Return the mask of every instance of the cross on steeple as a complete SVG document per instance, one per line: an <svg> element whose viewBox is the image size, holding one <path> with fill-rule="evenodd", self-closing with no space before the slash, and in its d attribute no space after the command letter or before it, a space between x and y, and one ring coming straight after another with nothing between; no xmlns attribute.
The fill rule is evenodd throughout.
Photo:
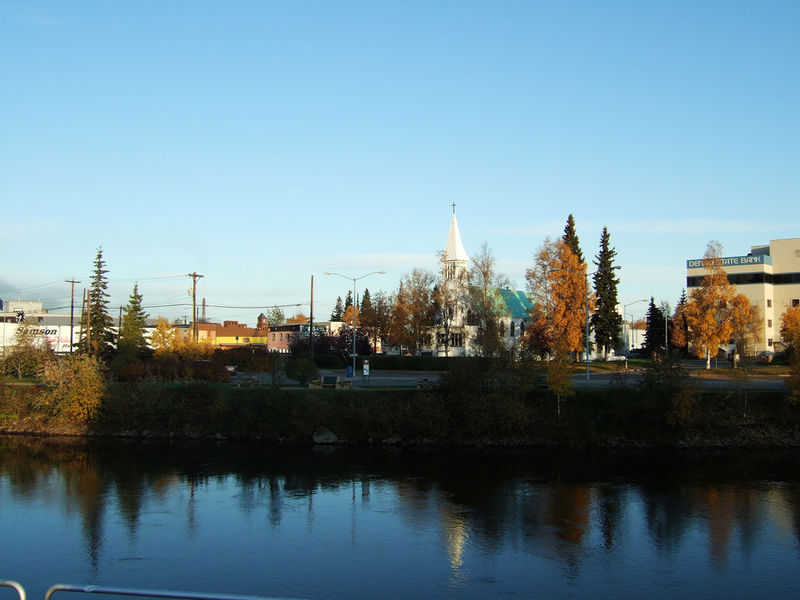
<svg viewBox="0 0 800 600"><path fill-rule="evenodd" d="M454 201L452 204L453 214L455 214L455 210L456 204Z"/></svg>

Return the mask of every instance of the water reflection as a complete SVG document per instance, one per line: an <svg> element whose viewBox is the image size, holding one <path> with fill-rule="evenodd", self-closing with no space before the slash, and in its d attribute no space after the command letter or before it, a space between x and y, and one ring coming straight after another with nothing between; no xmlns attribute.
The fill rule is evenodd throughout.
<svg viewBox="0 0 800 600"><path fill-rule="evenodd" d="M768 535L785 536L795 557L800 536L800 469L793 453L672 453L462 452L341 449L320 454L306 448L286 449L253 445L167 444L132 442L60 442L12 437L0 439L0 483L9 500L20 505L35 502L80 519L84 555L93 577L102 576L109 523L119 522L129 545L134 547L141 527L174 498L181 498L182 509L163 515L163 521L182 519L188 540L199 538L205 525L212 522L222 531L240 526L221 523L236 514L249 523L264 522L273 532L302 515L306 539L294 531L296 545L321 532L347 532L348 544L385 553L399 537L395 518L408 530L401 544L416 536L440 544L450 569L450 586L458 587L476 573L475 562L518 553L558 565L564 577L578 579L589 557L621 557L648 548L667 559L685 551L703 554L713 569L727 570L733 550L748 560ZM227 491L224 500L208 495L221 487ZM348 506L338 514L331 508L344 503Z"/></svg>

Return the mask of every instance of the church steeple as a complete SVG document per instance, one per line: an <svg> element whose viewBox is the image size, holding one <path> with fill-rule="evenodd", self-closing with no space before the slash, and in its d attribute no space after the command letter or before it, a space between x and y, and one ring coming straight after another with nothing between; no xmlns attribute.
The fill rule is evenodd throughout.
<svg viewBox="0 0 800 600"><path fill-rule="evenodd" d="M469 258L462 243L455 211L455 202L452 205L453 210L447 243L442 258L444 275L445 279L452 279L467 269Z"/></svg>

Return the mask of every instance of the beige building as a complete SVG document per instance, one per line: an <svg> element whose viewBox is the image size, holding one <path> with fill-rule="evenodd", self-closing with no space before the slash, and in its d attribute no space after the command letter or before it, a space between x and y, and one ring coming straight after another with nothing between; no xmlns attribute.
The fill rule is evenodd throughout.
<svg viewBox="0 0 800 600"><path fill-rule="evenodd" d="M771 240L768 245L753 246L747 255L723 257L722 262L730 283L735 285L738 292L744 294L751 302L759 307L762 317L760 341L756 345L757 352L762 353L780 352L783 348L780 332L780 322L783 311L792 306L800 306L800 238ZM699 286L706 272L702 264L702 259L692 259L687 261L687 286L689 290Z"/></svg>

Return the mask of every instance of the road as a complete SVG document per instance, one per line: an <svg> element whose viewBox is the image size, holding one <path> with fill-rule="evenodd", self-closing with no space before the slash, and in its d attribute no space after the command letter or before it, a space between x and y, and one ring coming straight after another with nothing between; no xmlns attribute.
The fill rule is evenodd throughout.
<svg viewBox="0 0 800 600"><path fill-rule="evenodd" d="M321 376L338 376L341 381L352 382L353 389L380 388L415 388L420 383L437 382L444 372L436 371L383 371L372 369L369 377L363 378L359 372L354 379L347 378L345 369L324 369L319 372ZM719 374L705 374L703 361L687 361L686 366L692 382L706 388L723 389L737 386L737 381ZM598 388L607 387L616 381L614 372L592 372L587 383L585 373L573 375L572 380L576 388ZM754 376L749 383L750 387L760 389L781 390L786 389L786 376L771 375L769 376ZM627 386L638 386L642 379L641 371L630 370L621 372L623 384Z"/></svg>

